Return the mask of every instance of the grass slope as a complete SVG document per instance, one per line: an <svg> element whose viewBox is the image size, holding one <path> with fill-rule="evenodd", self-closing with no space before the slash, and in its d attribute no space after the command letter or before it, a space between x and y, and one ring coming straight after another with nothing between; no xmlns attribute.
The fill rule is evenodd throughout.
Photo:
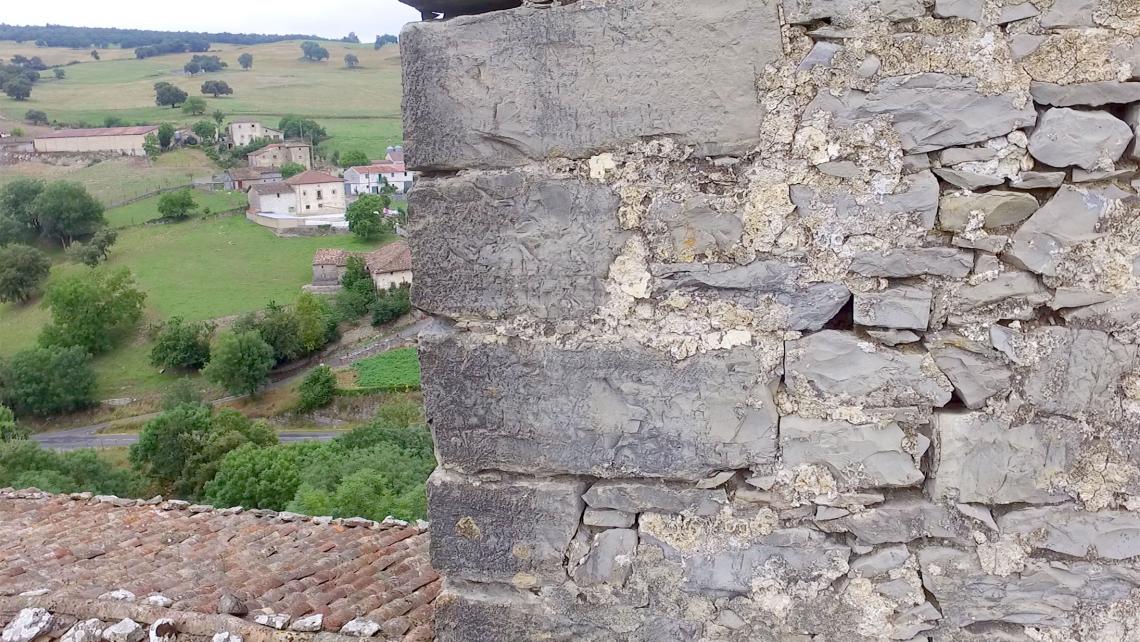
<svg viewBox="0 0 1140 642"><path fill-rule="evenodd" d="M105 215L109 226L115 228L128 227L145 223L161 217L157 209L161 196L157 195L122 206L106 210ZM211 213L222 212L233 208L246 206L248 202L247 197L244 193L235 191L205 191L197 190L192 193L199 209L195 212L196 216L204 215L207 207Z"/></svg>
<svg viewBox="0 0 1140 642"><path fill-rule="evenodd" d="M301 59L300 40L275 43L249 46L214 44L210 53L219 55L229 66L226 71L189 77L181 70L192 54L171 54L140 60L104 55L101 61L93 61L85 51L32 47L47 62L80 60L80 64L70 65L65 80L46 79L36 85L30 99L22 102L0 97L0 114L18 121L29 108L45 111L53 119L99 125L106 116L116 116L130 122L189 124L200 118L184 116L181 110L155 106L153 86L158 81L169 81L196 97L204 80L224 80L235 90L231 97L206 97L211 112L218 108L231 117L248 116L260 118L265 124L275 125L282 115L293 114L314 118L326 126L333 139L328 142L328 149L362 149L375 158L383 157L385 146L399 144L401 139L400 98L400 64L397 47L388 46L376 51L370 44L322 43L330 52L330 60L318 63ZM0 58L6 59L17 53L29 55L27 46L0 40ZM236 59L245 51L255 56L252 70L241 70ZM342 57L350 51L360 58L360 68L345 69Z"/></svg>
<svg viewBox="0 0 1140 642"><path fill-rule="evenodd" d="M395 349L367 359L356 362L353 367L357 375L356 384L359 389L389 391L406 391L419 389L420 383L420 368L416 347Z"/></svg>

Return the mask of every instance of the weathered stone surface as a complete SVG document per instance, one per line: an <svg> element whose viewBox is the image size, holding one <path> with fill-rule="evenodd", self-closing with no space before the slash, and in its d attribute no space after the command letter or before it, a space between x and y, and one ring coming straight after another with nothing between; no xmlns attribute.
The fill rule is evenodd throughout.
<svg viewBox="0 0 1140 642"><path fill-rule="evenodd" d="M133 592L123 589L117 589L102 594L98 596L98 599L107 600L112 600L128 602L133 602L136 600L136 596Z"/></svg>
<svg viewBox="0 0 1140 642"><path fill-rule="evenodd" d="M1008 622L1022 625L1055 627L1069 625L1081 611L1125 599L1140 583L1140 572L1122 567L1107 567L1085 562L1062 563L1043 560L1030 560L1019 574L1007 576L992 575L983 571L975 552L936 546L926 546L918 551L924 586L937 598L947 627L964 627L980 622Z"/></svg>
<svg viewBox="0 0 1140 642"><path fill-rule="evenodd" d="M1075 327L1090 328L1109 332L1134 331L1140 323L1140 293L1126 293L1109 299L1105 301L1091 304L1075 309L1063 311L1062 315L1068 323Z"/></svg>
<svg viewBox="0 0 1140 642"><path fill-rule="evenodd" d="M865 330L867 334L882 344L889 346L895 346L919 341L921 337L917 334L908 330L882 330L870 328Z"/></svg>
<svg viewBox="0 0 1140 642"><path fill-rule="evenodd" d="M1062 506L1036 507L1012 511L999 517L997 521L1001 533L1022 535L1034 548L1046 550L1074 557L1093 557L1111 560L1123 560L1140 556L1140 514L1126 511L1106 511L1092 512L1077 510L1072 504Z"/></svg>
<svg viewBox="0 0 1140 642"><path fill-rule="evenodd" d="M873 545L889 543L904 543L927 537L955 539L963 536L966 531L958 518L944 506L933 502L917 494L894 497L889 501L843 518L826 523L825 529L834 532L851 532L861 544Z"/></svg>
<svg viewBox="0 0 1140 642"><path fill-rule="evenodd" d="M230 632L224 631L215 634L211 638L211 642L243 642L243 636Z"/></svg>
<svg viewBox="0 0 1140 642"><path fill-rule="evenodd" d="M809 53L801 62L797 69L803 71L808 71L817 66L822 66L826 67L830 66L834 58L843 48L841 45L829 42L817 42L813 46Z"/></svg>
<svg viewBox="0 0 1140 642"><path fill-rule="evenodd" d="M1072 182L1077 183L1081 183L1101 181L1110 181L1120 179L1131 179L1136 173L1136 166L1128 163L1121 162L1113 169L1088 171L1078 168L1074 168L1072 172Z"/></svg>
<svg viewBox="0 0 1140 642"><path fill-rule="evenodd" d="M975 409L984 407L988 398L1007 392L1010 388L1011 373L995 356L987 356L957 347L947 345L931 348L930 352L936 364L951 382L958 397L968 408Z"/></svg>
<svg viewBox="0 0 1140 642"><path fill-rule="evenodd" d="M530 479L486 481L458 476L438 469L432 474L428 484L430 518L433 525L431 544L432 566L443 574L475 581L515 582L525 586L557 584L567 580L563 559L570 541L577 529L584 506L582 498L586 483L578 481L542 481Z"/></svg>
<svg viewBox="0 0 1140 642"><path fill-rule="evenodd" d="M939 154L939 158L943 166L950 166L966 162L987 161L997 157L997 151L989 147L960 147L942 150Z"/></svg>
<svg viewBox="0 0 1140 642"><path fill-rule="evenodd" d="M757 142L764 113L756 93L756 71L780 58L782 49L775 1L734 0L696 7L683 0L622 1L577 3L556 9L526 8L440 22L432 21L406 25L401 38L403 69L406 155L411 170L454 169L475 166L511 166L553 156L583 158L606 146L620 145L650 136L672 136L682 143L699 145L706 154L743 150ZM559 65L551 65L534 51L545 47L554 33L559 43ZM689 65L689 51L706 51L702 65ZM683 22L690 27L681 34L660 26Z"/></svg>
<svg viewBox="0 0 1140 642"><path fill-rule="evenodd" d="M169 618L160 618L151 623L148 629L148 638L149 642L172 642L176 638L178 631L175 622Z"/></svg>
<svg viewBox="0 0 1140 642"><path fill-rule="evenodd" d="M289 626L289 630L299 632L305 632L310 633L320 631L323 623L323 614L318 613L296 619Z"/></svg>
<svg viewBox="0 0 1140 642"><path fill-rule="evenodd" d="M1050 292L1034 274L1016 270L1009 270L998 275L994 278L977 284L964 286L959 289L956 296L956 312L968 316L990 313L997 318L1010 318L1014 319L1029 318L1032 314L1033 309L1050 301L1052 296ZM952 316L951 321L957 320Z"/></svg>
<svg viewBox="0 0 1140 642"><path fill-rule="evenodd" d="M54 616L43 608L26 608L20 610L4 629L0 637L3 642L30 642L51 631L55 621Z"/></svg>
<svg viewBox="0 0 1140 642"><path fill-rule="evenodd" d="M985 95L977 90L977 82L972 79L937 73L925 73L885 78L869 93L854 91L839 99L822 91L805 111L806 116L818 109L831 111L840 125L865 123L881 115L889 116L902 141L904 152L925 152L980 142L1034 125L1038 117L1031 103L1022 107L1016 97L1003 95Z"/></svg>
<svg viewBox="0 0 1140 642"><path fill-rule="evenodd" d="M234 595L229 593L225 593L219 598L218 605L218 612L224 614L228 614L241 616L248 613L248 608L245 603L241 599Z"/></svg>
<svg viewBox="0 0 1140 642"><path fill-rule="evenodd" d="M894 285L879 291L854 293L854 322L863 325L899 329L926 330L929 324L932 290L928 286Z"/></svg>
<svg viewBox="0 0 1140 642"><path fill-rule="evenodd" d="M640 513L648 511L703 516L715 515L728 501L724 489L698 489L684 484L659 481L603 480L593 484L584 495L584 500L591 508L619 510L628 513Z"/></svg>
<svg viewBox="0 0 1140 642"><path fill-rule="evenodd" d="M604 280L629 235L618 228L616 196L605 186L574 180L549 179L533 175L513 173L437 179L421 178L409 197L409 206L417 213L411 218L409 242L417 281L413 290L414 305L426 311L450 317L528 314L543 318L587 318L605 299Z"/></svg>
<svg viewBox="0 0 1140 642"><path fill-rule="evenodd" d="M782 326L790 330L818 330L834 317L850 298L850 292L845 285L834 283L818 283L799 285L797 278L801 271L800 267L790 263L778 261L758 261L742 266L719 264L673 264L652 266L652 272L658 279L658 289L665 290L677 288L692 290L716 290L716 298L754 309L773 307L782 310Z"/></svg>
<svg viewBox="0 0 1140 642"><path fill-rule="evenodd" d="M1038 210L1039 204L1033 196L1023 193L995 190L984 193L954 193L942 197L939 209L939 228L950 231L964 231L976 218L982 222L982 227L989 229L1020 223L1028 218Z"/></svg>
<svg viewBox="0 0 1140 642"><path fill-rule="evenodd" d="M169 608L173 604L173 600L161 594L156 594L148 596L144 600L145 603L153 606L157 606L165 608Z"/></svg>
<svg viewBox="0 0 1140 642"><path fill-rule="evenodd" d="M943 167L932 169L935 174L952 185L967 190L976 190L984 187L1000 185L1006 181L1003 177L995 174L985 174L964 170Z"/></svg>
<svg viewBox="0 0 1140 642"><path fill-rule="evenodd" d="M102 635L103 639L109 642L140 642L147 637L147 632L145 628L133 620L124 618L118 622L105 628Z"/></svg>
<svg viewBox="0 0 1140 642"><path fill-rule="evenodd" d="M728 250L740 242L744 229L742 220L735 213L720 213L711 208L705 197L696 197L680 203L669 200L655 200L649 211L649 219L659 222L669 230L674 252L677 256L707 254L712 252Z"/></svg>
<svg viewBox="0 0 1140 642"><path fill-rule="evenodd" d="M794 0L784 3L785 16L790 24L803 24L825 19L841 23L852 20L855 16L867 13L872 6L876 9L879 15L888 20L895 21L921 17L925 14L925 6L921 0Z"/></svg>
<svg viewBox="0 0 1140 642"><path fill-rule="evenodd" d="M884 408L908 406L942 406L951 398L951 386L948 380L934 368L923 367L928 358L925 354L905 353L861 340L851 333L827 330L786 342L785 381L789 394L796 398L828 404L856 404L869 408Z"/></svg>
<svg viewBox="0 0 1140 642"><path fill-rule="evenodd" d="M1100 0L1055 0L1052 5L1041 14L1040 19L1041 26L1046 28L1063 27L1090 27L1095 26L1093 14Z"/></svg>
<svg viewBox="0 0 1140 642"><path fill-rule="evenodd" d="M1054 430L1043 424L1034 424L1011 427L1008 422L982 413L956 412L937 412L933 423L935 431L935 463L929 488L934 499L944 498L970 503L998 504L1021 503L1050 503L1062 501L1068 496L1051 488L1051 477L1065 471L1075 459L1079 435Z"/></svg>
<svg viewBox="0 0 1140 642"><path fill-rule="evenodd" d="M983 9L984 5L982 0L935 0L934 16L941 18L960 18L980 23L983 21Z"/></svg>
<svg viewBox="0 0 1140 642"><path fill-rule="evenodd" d="M888 545L877 547L874 551L851 560L849 575L855 577L876 578L887 574L892 570L902 567L910 557L910 553L905 545Z"/></svg>
<svg viewBox="0 0 1140 642"><path fill-rule="evenodd" d="M928 247L926 248L900 248L882 251L865 251L854 254L849 270L864 276L899 278L923 275L931 275L961 278L969 275L973 262L973 252L949 247Z"/></svg>
<svg viewBox="0 0 1140 642"><path fill-rule="evenodd" d="M277 630L283 630L289 622L290 618L289 614L263 613L259 613L254 616L254 622L261 625L270 627Z"/></svg>
<svg viewBox="0 0 1140 642"><path fill-rule="evenodd" d="M1081 106L1101 106L1107 104L1132 103L1140 101L1140 82L1125 82L1104 81L1064 85L1036 82L1031 83L1030 91L1035 102L1040 104L1060 107Z"/></svg>
<svg viewBox="0 0 1140 642"><path fill-rule="evenodd" d="M1090 415L1112 416L1119 412L1120 400L1117 389L1122 376L1131 369L1136 353L1136 346L1121 343L1105 332L1094 330L1076 330L1058 326L1035 329L1031 336L1035 343L1046 348L1026 379L1024 385L1024 398L1043 412L1071 417Z"/></svg>
<svg viewBox="0 0 1140 642"><path fill-rule="evenodd" d="M616 510L602 509L591 508L586 508L583 518L583 523L588 526L593 526L609 528L628 528L634 525L636 515L629 513Z"/></svg>
<svg viewBox="0 0 1140 642"><path fill-rule="evenodd" d="M381 625L375 621L365 618L358 617L346 623L341 629L340 634L358 637L371 637L381 630Z"/></svg>
<svg viewBox="0 0 1140 642"><path fill-rule="evenodd" d="M920 483L924 478L916 460L921 458L921 452L909 453L906 448L909 440L906 434L894 423L881 426L870 424L857 425L841 421L830 421L786 415L780 421L780 442L782 463L790 467L806 464L826 466L840 483L849 488L893 486L910 486Z"/></svg>
<svg viewBox="0 0 1140 642"><path fill-rule="evenodd" d="M1059 187L1065 179L1065 172L1053 172L1025 171L1019 174L1014 179L1010 179L1009 183L1010 187L1018 189L1030 189L1053 188Z"/></svg>
<svg viewBox="0 0 1140 642"><path fill-rule="evenodd" d="M741 346L725 351L696 355L678 363L659 352L631 343L575 351L525 342L488 343L462 332L422 336L420 350L425 397L442 467L470 472L491 469L525 472L538 470L605 477L626 476L701 479L714 472L775 461L777 417L773 396L781 374L762 365L773 360L759 348Z"/></svg>
<svg viewBox="0 0 1140 642"><path fill-rule="evenodd" d="M1111 300L1114 298L1111 294L1070 287L1059 287L1054 292L1053 301L1049 304L1052 309L1056 310L1089 306Z"/></svg>
<svg viewBox="0 0 1140 642"><path fill-rule="evenodd" d="M61 637L60 642L98 642L102 636L102 632L105 627L104 623L100 620L93 618L77 622Z"/></svg>
<svg viewBox="0 0 1140 642"><path fill-rule="evenodd" d="M1107 112L1099 111L1080 111L1068 108L1060 107L1044 111L1029 139L1029 151L1032 156L1043 163L1055 167L1078 166L1086 170L1110 167L1112 163L1120 159L1132 138L1133 131L1126 123Z"/></svg>
<svg viewBox="0 0 1140 642"><path fill-rule="evenodd" d="M657 545L664 551L666 559L680 561L684 564L683 589L713 595L749 592L755 580L766 577L777 580L797 580L807 582L835 578L837 569L845 568L850 555L850 548L832 540L823 533L805 528L789 528L775 531L768 535L758 535L742 542L742 546L710 542L695 549L678 540L672 529L662 528L674 526L674 522L647 518L638 526L642 545Z"/></svg>
<svg viewBox="0 0 1140 642"><path fill-rule="evenodd" d="M790 198L802 216L819 217L823 225L818 233L842 239L852 235L872 233L887 220L895 226L913 225L927 229L933 228L938 211L939 189L938 181L930 171L922 171L908 176L898 193L883 195L854 195L843 187L818 189L802 184L791 185Z"/></svg>
<svg viewBox="0 0 1140 642"><path fill-rule="evenodd" d="M632 570L633 557L638 543L637 531L629 528L616 528L604 530L595 536L590 550L582 562L571 574L576 583L583 585L607 584L621 586L627 581Z"/></svg>
<svg viewBox="0 0 1140 642"><path fill-rule="evenodd" d="M958 247L975 249L994 254L1002 252L1008 243L1008 236L985 233L979 233L975 231L962 234L957 234L951 239L952 244Z"/></svg>

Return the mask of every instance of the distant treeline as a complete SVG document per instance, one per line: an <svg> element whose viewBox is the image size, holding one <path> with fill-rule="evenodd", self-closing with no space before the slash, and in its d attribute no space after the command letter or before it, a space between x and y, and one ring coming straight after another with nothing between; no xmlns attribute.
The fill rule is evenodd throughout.
<svg viewBox="0 0 1140 642"><path fill-rule="evenodd" d="M314 35L296 34L273 35L267 34L185 32L92 27L76 27L59 25L21 26L0 23L0 40L13 40L19 42L33 42L40 46L79 48L105 48L115 45L127 49L144 49L150 55L191 51L207 51L211 42L244 45L260 44L290 40L322 40Z"/></svg>

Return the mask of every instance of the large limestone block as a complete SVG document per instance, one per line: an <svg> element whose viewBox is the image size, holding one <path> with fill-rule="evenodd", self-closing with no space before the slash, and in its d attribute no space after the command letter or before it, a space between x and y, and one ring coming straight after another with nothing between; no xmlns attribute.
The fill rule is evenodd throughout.
<svg viewBox="0 0 1140 642"><path fill-rule="evenodd" d="M1043 163L1055 167L1077 166L1085 170L1111 168L1113 163L1120 159L1132 139L1133 133L1128 124L1105 111L1082 111L1061 107L1050 109L1043 113L1029 139L1028 150L1032 156Z"/></svg>
<svg viewBox="0 0 1140 642"><path fill-rule="evenodd" d="M459 332L422 338L420 351L426 405L442 467L471 472L492 469L525 472L584 474L606 477L662 477L700 480L716 472L775 461L778 416L772 396L780 380L778 341L766 348L742 346L727 351L696 355L678 363L656 351L631 343L595 346L578 351L513 340L501 345Z"/></svg>
<svg viewBox="0 0 1140 642"><path fill-rule="evenodd" d="M918 462L922 454L916 447L912 447L915 452L909 452L906 447L911 440L896 423L883 426L823 420L785 415L780 422L781 460L785 466L794 467L802 464L825 465L843 486L853 488L869 488L889 486L903 487L921 483L924 478Z"/></svg>
<svg viewBox="0 0 1140 642"><path fill-rule="evenodd" d="M1050 83L1032 82L1030 89L1034 101L1040 104L1062 107L1079 106L1101 106L1107 104L1114 104L1140 102L1140 82L1101 81L1063 85Z"/></svg>
<svg viewBox="0 0 1140 642"><path fill-rule="evenodd" d="M619 510L628 513L640 513L649 511L663 513L674 513L697 516L709 516L719 512L728 501L724 489L699 489L679 483L657 481L613 480L603 480L593 484L584 495L584 500L591 508Z"/></svg>
<svg viewBox="0 0 1140 642"><path fill-rule="evenodd" d="M973 252L951 247L928 247L924 248L900 248L881 251L864 251L853 255L849 270L864 276L899 278L923 275L931 275L961 278L968 275L973 265Z"/></svg>
<svg viewBox="0 0 1140 642"><path fill-rule="evenodd" d="M928 355L911 351L904 352L865 341L848 332L827 330L786 342L785 381L790 397L810 406L817 403L827 407L842 405L856 405L868 408L893 408L909 406L943 406L951 397L951 384L935 366Z"/></svg>
<svg viewBox="0 0 1140 642"><path fill-rule="evenodd" d="M929 500L917 493L909 493L892 497L884 503L840 519L823 522L820 527L831 532L849 532L863 545L876 545L890 543L904 543L923 538L961 539L968 531L961 519L944 505Z"/></svg>
<svg viewBox="0 0 1140 642"><path fill-rule="evenodd" d="M926 286L906 285L892 285L880 291L860 292L854 294L854 322L861 325L897 329L926 330L928 326L933 295L931 288Z"/></svg>
<svg viewBox="0 0 1140 642"><path fill-rule="evenodd" d="M1102 607L1127 598L1140 583L1140 572L1120 566L1106 566L1082 561L1064 562L1036 559L1029 559L1020 573L1006 576L986 573L975 551L928 545L918 551L924 587L937 599L947 627L965 627L980 622L1005 622L1029 626L1059 627L1069 625L1079 616L1098 606Z"/></svg>
<svg viewBox="0 0 1140 642"><path fill-rule="evenodd" d="M1024 105L1018 97L1011 95L987 95L977 91L977 80L938 73L918 74L885 78L870 92L853 91L841 98L822 91L805 110L806 116L822 108L835 114L837 124L841 126L867 123L881 116L889 117L895 130L899 133L904 151L911 153L927 152L984 141L1034 124L1038 118L1031 102Z"/></svg>
<svg viewBox="0 0 1140 642"><path fill-rule="evenodd" d="M1035 507L1012 511L998 517L997 522L1001 533L1023 535L1036 548L1074 557L1095 557L1112 560L1124 560L1140 556L1140 514L1128 511L1105 511L1093 512L1078 510L1070 504L1065 506Z"/></svg>
<svg viewBox="0 0 1140 642"><path fill-rule="evenodd" d="M696 4L683 0L584 0L558 8L526 8L406 26L401 37L404 85L403 106L407 159L412 170L456 169L479 166L514 166L549 157L582 158L650 136L670 136L682 143L698 145L703 153L742 152L758 142L764 114L756 89L756 73L783 56L776 0L734 0Z"/></svg>
<svg viewBox="0 0 1140 642"><path fill-rule="evenodd" d="M1021 223L1038 210L1039 204L1033 196L1023 193L995 190L985 193L954 193L943 196L940 202L938 216L940 229L960 232L966 230L972 222L981 222L983 228L990 229Z"/></svg>
<svg viewBox="0 0 1140 642"><path fill-rule="evenodd" d="M1100 230L1101 218L1120 200L1130 197L1128 193L1115 187L1088 188L1063 185L1050 200L1021 225L1012 238L1011 248L1005 253L1006 259L1018 266L1046 276L1055 276L1059 262L1064 258L1065 251L1075 245L1096 239L1104 235Z"/></svg>
<svg viewBox="0 0 1140 642"><path fill-rule="evenodd" d="M605 186L574 180L561 180L520 173L435 179L422 177L408 196L412 213L409 239L416 278L413 290L414 305L429 312L453 318L470 316L495 317L523 314L544 318L588 318L605 300L605 280L628 235L617 226L617 197Z"/></svg>
<svg viewBox="0 0 1140 642"><path fill-rule="evenodd" d="M934 419L935 463L929 488L934 499L949 499L967 503L998 504L1021 503L1053 503L1065 500L1067 495L1051 488L1051 478L1065 472L1075 460L1079 446L1079 433L1074 427L1071 432L1041 423L1011 427L1008 422L982 413L937 412Z"/></svg>
<svg viewBox="0 0 1140 642"><path fill-rule="evenodd" d="M1011 372L997 358L996 354L983 354L951 345L935 347L930 350L937 366L949 378L959 398L967 408L975 409L984 407L986 400L996 395L1000 395L1010 390Z"/></svg>
<svg viewBox="0 0 1140 642"><path fill-rule="evenodd" d="M437 468L428 481L429 513L433 527L430 547L432 566L445 575L481 582L505 582L524 587L562 583L568 578L563 563L567 548L578 527L584 507L582 497L586 482L524 479L486 480L458 475Z"/></svg>
<svg viewBox="0 0 1140 642"><path fill-rule="evenodd" d="M805 184L791 185L790 198L802 218L815 222L812 226L818 237L843 239L853 235L896 233L901 228L910 226L928 230L933 229L938 211L940 190L937 178L929 171L923 171L906 177L895 193L883 195L871 194L854 194L844 186L815 188Z"/></svg>
<svg viewBox="0 0 1140 642"><path fill-rule="evenodd" d="M1070 328L1058 326L1047 326L1035 330L1030 335L1033 342L1040 347L1040 359L1029 371L1024 384L1024 398L1042 412L1072 417L1087 415L1113 419L1120 413L1121 401L1119 389L1122 379L1131 371L1136 355L1136 346L1122 343L1103 331Z"/></svg>

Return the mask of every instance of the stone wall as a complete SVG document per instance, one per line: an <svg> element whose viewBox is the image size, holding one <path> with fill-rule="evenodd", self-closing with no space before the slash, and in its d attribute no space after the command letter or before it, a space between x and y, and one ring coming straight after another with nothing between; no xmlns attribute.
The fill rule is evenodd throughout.
<svg viewBox="0 0 1140 642"><path fill-rule="evenodd" d="M429 483L433 564L446 579L436 626L441 642L545 640L743 641L1085 641L1140 640L1140 369L1135 359L1140 313L1140 225L1133 137L1140 115L1140 3L1124 0L581 0L571 4L525 2L523 7L411 24L402 33L408 165L425 174L410 194L415 304L439 319L420 345L425 397L441 465ZM477 13L479 3L415 0L424 11Z"/></svg>

